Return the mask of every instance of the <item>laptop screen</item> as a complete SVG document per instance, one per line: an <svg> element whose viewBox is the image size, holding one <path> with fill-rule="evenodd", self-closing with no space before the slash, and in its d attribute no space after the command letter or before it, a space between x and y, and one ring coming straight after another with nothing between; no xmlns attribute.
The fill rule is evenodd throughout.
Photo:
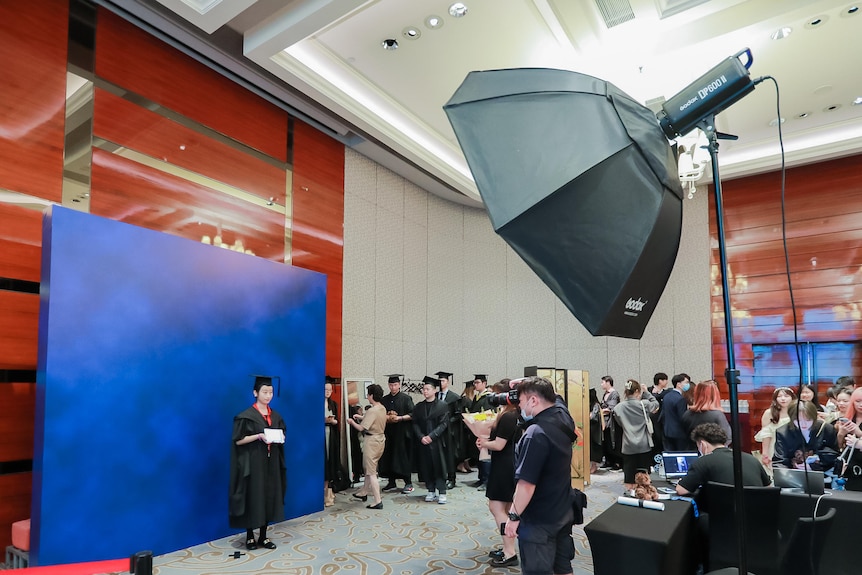
<svg viewBox="0 0 862 575"><path fill-rule="evenodd" d="M687 474L690 467L699 456L698 452L662 452L662 463L665 479L678 479L683 477Z"/></svg>

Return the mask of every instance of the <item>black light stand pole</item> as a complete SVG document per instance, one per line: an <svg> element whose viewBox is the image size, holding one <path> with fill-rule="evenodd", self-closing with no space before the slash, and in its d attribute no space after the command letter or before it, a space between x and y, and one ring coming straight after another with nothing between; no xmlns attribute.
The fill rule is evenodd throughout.
<svg viewBox="0 0 862 575"><path fill-rule="evenodd" d="M733 470L739 564L739 575L747 575L746 546L746 527L744 517L744 495L742 473L741 440L739 417L738 394L739 373L736 369L733 340L732 315L727 275L727 260L724 228L723 201L718 162L718 139L735 139L737 137L718 133L715 129L715 116L711 115L697 124L706 134L708 141L708 149L711 159L716 208L716 217L725 327L727 358L727 367L725 373L729 389L729 399L731 419Z"/></svg>

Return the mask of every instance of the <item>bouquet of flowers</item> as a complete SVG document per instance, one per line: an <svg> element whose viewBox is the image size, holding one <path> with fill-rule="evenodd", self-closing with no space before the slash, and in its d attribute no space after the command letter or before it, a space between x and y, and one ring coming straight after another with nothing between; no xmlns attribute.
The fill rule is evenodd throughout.
<svg viewBox="0 0 862 575"><path fill-rule="evenodd" d="M477 413L462 413L463 421L474 435L478 438L488 439L490 436L490 432L496 420L497 413L493 411L484 411ZM490 454L486 448L480 448L479 461L486 461L490 460Z"/></svg>

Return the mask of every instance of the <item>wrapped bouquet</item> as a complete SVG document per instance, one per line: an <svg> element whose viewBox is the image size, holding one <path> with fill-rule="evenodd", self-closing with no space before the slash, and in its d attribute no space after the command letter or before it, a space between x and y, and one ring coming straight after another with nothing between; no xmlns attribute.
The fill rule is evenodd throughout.
<svg viewBox="0 0 862 575"><path fill-rule="evenodd" d="M496 420L497 413L493 411L484 411L477 413L462 413L463 421L474 435L478 438L488 439L490 436L490 432ZM481 448L479 456L480 461L486 461L490 460L490 454L486 448Z"/></svg>

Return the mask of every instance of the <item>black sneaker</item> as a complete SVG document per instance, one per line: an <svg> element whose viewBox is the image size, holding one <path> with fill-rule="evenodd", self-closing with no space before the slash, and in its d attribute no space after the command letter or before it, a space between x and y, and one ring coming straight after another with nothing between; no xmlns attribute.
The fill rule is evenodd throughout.
<svg viewBox="0 0 862 575"><path fill-rule="evenodd" d="M394 482L390 482L392 483L387 483L382 489L382 491L386 492L391 491L398 489L397 486Z"/></svg>
<svg viewBox="0 0 862 575"><path fill-rule="evenodd" d="M409 494L413 492L414 490L414 486L410 483L409 483L405 485L405 486L401 491L402 494Z"/></svg>

